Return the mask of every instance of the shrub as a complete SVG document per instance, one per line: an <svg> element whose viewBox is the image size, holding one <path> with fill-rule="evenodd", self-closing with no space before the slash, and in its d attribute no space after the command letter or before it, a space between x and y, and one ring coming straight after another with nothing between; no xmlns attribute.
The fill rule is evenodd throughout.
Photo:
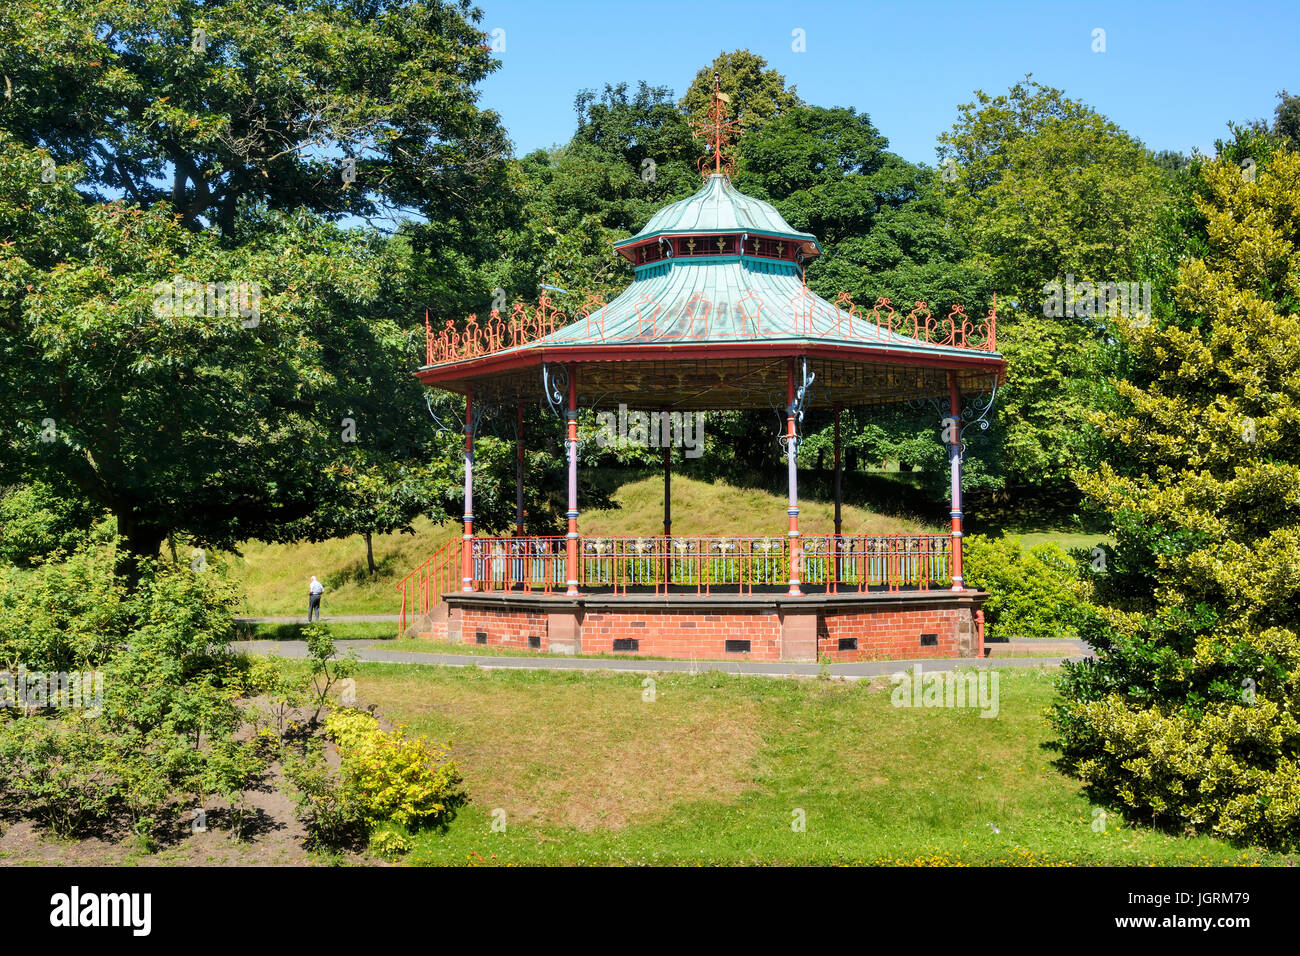
<svg viewBox="0 0 1300 956"><path fill-rule="evenodd" d="M76 718L67 723L40 717L24 717L0 724L0 767L4 768L0 780L6 804L12 809L32 817L61 837L68 837L84 830L89 824L107 817L123 792L123 782L112 770L110 760L115 743L106 737L93 722Z"/></svg>
<svg viewBox="0 0 1300 956"><path fill-rule="evenodd" d="M1249 707L1215 701L1199 716L1166 707L1135 709L1117 694L1098 701L1065 703L1054 713L1067 765L1097 801L1120 806L1127 817L1177 831L1211 833L1222 838L1291 850L1300 845L1300 765L1295 746L1300 739L1300 724L1275 703L1261 699Z"/></svg>
<svg viewBox="0 0 1300 956"><path fill-rule="evenodd" d="M313 741L302 755L287 753L284 759L285 776L295 785L296 816L306 829L308 845L317 848L331 848L354 845L363 839L367 831L362 808L355 792L337 779L326 764L319 741Z"/></svg>
<svg viewBox="0 0 1300 956"><path fill-rule="evenodd" d="M1300 419L1300 325L1295 280L1300 251L1300 154L1281 149L1260 159L1258 176L1245 182L1234 157L1199 163L1195 213L1205 221L1203 255L1182 260L1173 293L1174 311L1164 323L1112 323L1126 354L1125 377L1115 382L1115 402L1092 417L1110 452L1096 471L1078 476L1089 505L1108 517L1115 542L1093 583L1101 623L1092 642L1098 657L1062 669L1061 701L1052 712L1063 767L1083 779L1095 799L1180 832L1206 832L1286 851L1300 848L1300 577L1300 510L1295 506L1300 463L1296 424Z"/></svg>
<svg viewBox="0 0 1300 956"><path fill-rule="evenodd" d="M0 562L0 663L15 671L22 664L30 669L52 671L98 668L126 638L130 624L125 605L125 589L114 575L115 552L110 540L94 535L77 550L62 560L50 560L27 572Z"/></svg>
<svg viewBox="0 0 1300 956"><path fill-rule="evenodd" d="M326 706L331 687L355 673L357 658L355 652L351 651L342 659L334 660L335 648L328 627L318 623L311 623L303 631L311 666L311 688L315 710L310 721L314 728L319 721L320 713Z"/></svg>
<svg viewBox="0 0 1300 956"><path fill-rule="evenodd" d="M465 798L460 788L462 780L458 767L445 751L418 737L408 736L400 729L389 732L379 728L377 720L371 714L351 709L341 709L329 715L325 722L326 734L338 743L344 783L356 796L362 808L363 817L370 826L389 821L405 826L445 825L454 809Z"/></svg>
<svg viewBox="0 0 1300 956"><path fill-rule="evenodd" d="M1025 550L1017 536L993 538L972 534L965 539L963 570L966 584L988 592L990 596L984 605L986 636L990 638L1038 638L1075 636L1086 611L1086 589L1073 560L1055 544L1047 543Z"/></svg>
<svg viewBox="0 0 1300 956"><path fill-rule="evenodd" d="M391 859L407 853L412 847L411 841L404 835L394 830L383 830L373 836L370 842L370 850L382 856Z"/></svg>

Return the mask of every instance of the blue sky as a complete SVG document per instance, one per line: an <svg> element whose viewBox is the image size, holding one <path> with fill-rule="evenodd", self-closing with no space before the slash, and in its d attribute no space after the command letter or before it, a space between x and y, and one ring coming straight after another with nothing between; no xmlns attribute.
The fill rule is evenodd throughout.
<svg viewBox="0 0 1300 956"><path fill-rule="evenodd" d="M972 91L1003 92L1026 73L1094 106L1153 149L1212 151L1213 139L1226 135L1226 121L1271 116L1279 89L1300 92L1300 3L1014 2L769 2L765 0L478 0L484 32L503 30L502 68L481 85L483 106L499 111L519 153L567 141L574 128L573 99L579 89L624 81L668 85L679 97L696 72L722 51L746 48L765 57L808 102L825 106L851 106L868 113L895 151L909 160L934 164L936 136L955 122L958 104L970 101ZM806 52L792 51L792 31L804 30ZM1105 30L1105 52L1093 52L1094 29Z"/></svg>

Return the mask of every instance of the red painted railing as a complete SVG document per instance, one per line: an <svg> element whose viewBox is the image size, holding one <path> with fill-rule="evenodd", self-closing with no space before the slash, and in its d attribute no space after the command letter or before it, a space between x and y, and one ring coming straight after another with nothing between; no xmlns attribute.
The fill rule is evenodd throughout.
<svg viewBox="0 0 1300 956"><path fill-rule="evenodd" d="M638 536L634 537L589 536L579 540L579 586L588 590L628 593L630 588L710 594L715 587L752 594L755 588L785 587L789 579L789 539L784 536ZM922 589L951 584L951 537L947 535L804 535L800 537L801 583L836 593L847 591ZM473 574L475 591L522 590L547 594L564 591L566 579L564 536L546 537L476 537L473 542ZM461 539L452 540L396 586L403 594L401 628L404 633L408 608L416 616L427 613L446 592L461 590Z"/></svg>
<svg viewBox="0 0 1300 956"><path fill-rule="evenodd" d="M584 537L580 545L582 586L624 592L632 586L657 590L693 589L698 593L710 593L714 587L738 588L741 593L752 593L755 587L787 586L790 577L789 539L784 536L676 536ZM804 535L800 539L800 581L835 592L846 590L921 588L951 583L951 537L944 535L882 536Z"/></svg>
<svg viewBox="0 0 1300 956"><path fill-rule="evenodd" d="M460 561L462 540L458 538L447 543L399 582L396 587L402 595L399 630L399 635L405 634L408 610L414 618L428 613L440 600L443 593L460 588Z"/></svg>

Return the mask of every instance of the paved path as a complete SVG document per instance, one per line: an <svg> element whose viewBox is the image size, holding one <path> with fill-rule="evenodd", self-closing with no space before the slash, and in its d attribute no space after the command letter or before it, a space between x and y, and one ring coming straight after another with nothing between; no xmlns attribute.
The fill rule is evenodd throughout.
<svg viewBox="0 0 1300 956"><path fill-rule="evenodd" d="M372 615L322 615L319 620L323 623L372 622L387 622L398 623L401 616L394 614L374 614ZM242 617L235 619L237 623L274 623L281 624L306 623L306 615L294 616Z"/></svg>
<svg viewBox="0 0 1300 956"><path fill-rule="evenodd" d="M376 649L374 639L336 640L335 645L343 655L351 648L361 661L450 666L475 666L485 669L533 669L607 671L638 673L684 672L695 673L716 671L753 676L818 676L823 671L818 663L743 661L682 661L546 656L513 657L490 655L462 655ZM945 671L963 667L985 668L1055 666L1065 659L1082 660L1086 652L1066 657L1000 657L989 659L937 659L858 662L830 664L827 669L830 676L854 679L892 674L918 664L928 671ZM278 641L263 640L234 642L235 650L262 654L268 652L284 657L301 658L306 656L306 642L294 640Z"/></svg>

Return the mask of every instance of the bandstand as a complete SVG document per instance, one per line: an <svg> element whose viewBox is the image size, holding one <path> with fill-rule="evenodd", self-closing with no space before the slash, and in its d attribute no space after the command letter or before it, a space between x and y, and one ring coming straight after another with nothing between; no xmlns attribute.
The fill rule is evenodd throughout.
<svg viewBox="0 0 1300 956"><path fill-rule="evenodd" d="M977 319L957 307L933 316L924 302L897 312L885 298L866 311L841 294L833 303L810 293L803 280L804 264L821 253L816 237L794 230L771 205L740 193L731 184L724 157L728 128L722 98L715 98L702 190L657 212L640 232L614 246L632 264L635 279L609 304L592 297L570 319L543 295L537 306L434 330L426 322L427 360L417 374L425 385L465 396L464 532L401 582L403 630L456 642L538 651L767 660L840 660L983 656L981 593L963 582L961 479L964 429L984 426L1006 366L996 349L996 306ZM682 412L781 408L789 495L784 528L762 536L725 528L705 537L672 534L670 446ZM934 404L936 439L946 443L951 471L951 531L941 535L873 536L841 533L840 410L904 402ZM636 537L583 536L577 482L579 409L616 410L621 405L650 412L664 449L664 528ZM522 408L541 399L564 421L568 459L567 535L528 535L523 508ZM487 538L473 533L474 441L483 409L489 405L517 413L517 517L514 535ZM800 533L797 458L800 423L812 407L834 413L835 532L811 536Z"/></svg>

